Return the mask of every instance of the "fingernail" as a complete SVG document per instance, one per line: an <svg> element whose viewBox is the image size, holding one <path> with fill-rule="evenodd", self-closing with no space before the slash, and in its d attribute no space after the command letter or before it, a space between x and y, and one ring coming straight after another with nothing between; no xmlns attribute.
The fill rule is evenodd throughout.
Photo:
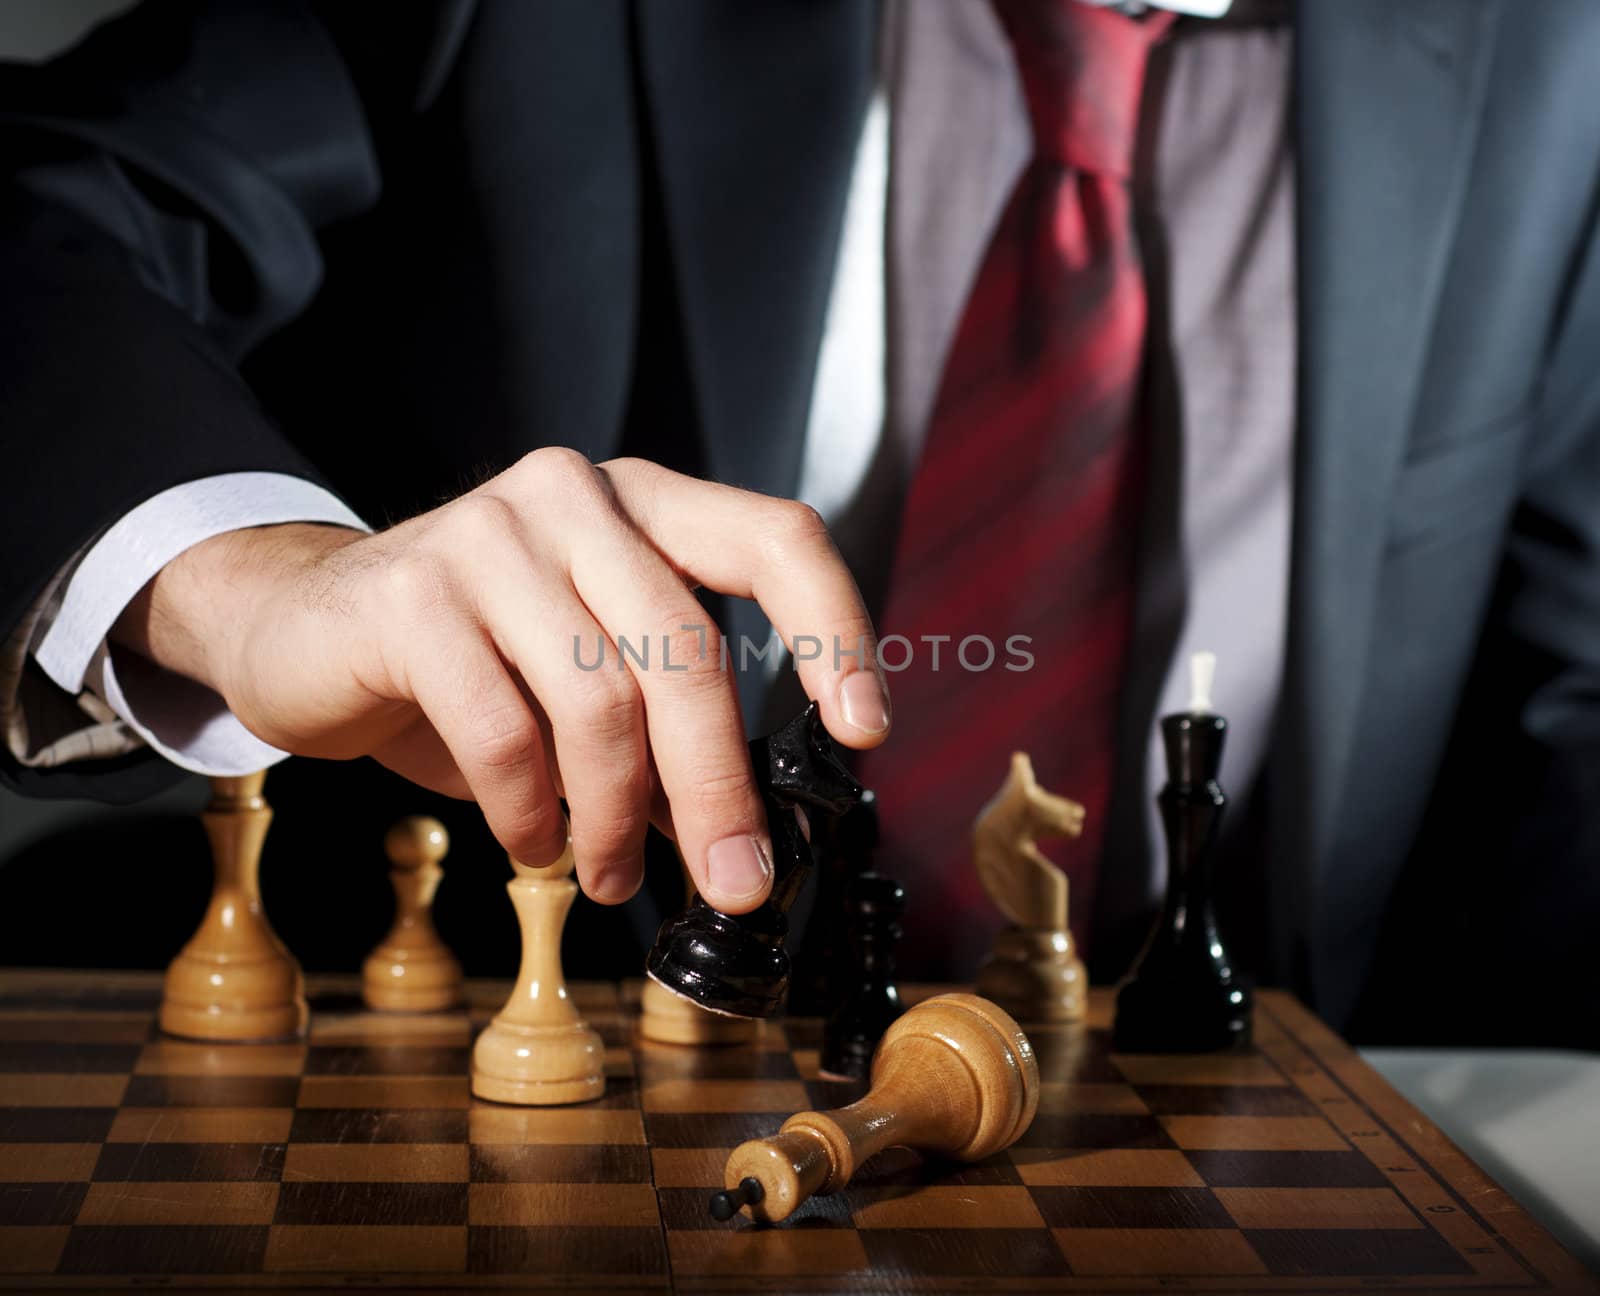
<svg viewBox="0 0 1600 1296"><path fill-rule="evenodd" d="M840 689L840 706L845 721L863 733L876 734L884 732L889 724L887 701L882 685L871 671L856 671L846 678Z"/></svg>
<svg viewBox="0 0 1600 1296"><path fill-rule="evenodd" d="M614 905L626 902L638 891L642 881L643 873L642 862L638 870L609 869L602 872L596 877L588 891L590 898L600 904Z"/></svg>
<svg viewBox="0 0 1600 1296"><path fill-rule="evenodd" d="M762 889L771 875L771 865L766 853L753 837L738 836L721 839L710 847L707 858L709 887L725 900L738 901L750 897Z"/></svg>

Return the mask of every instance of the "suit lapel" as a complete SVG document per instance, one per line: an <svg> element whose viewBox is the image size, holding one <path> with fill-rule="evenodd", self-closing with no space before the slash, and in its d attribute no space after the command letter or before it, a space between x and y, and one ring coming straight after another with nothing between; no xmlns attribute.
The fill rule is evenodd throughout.
<svg viewBox="0 0 1600 1296"><path fill-rule="evenodd" d="M1302 976L1309 951L1289 947L1290 931L1316 931L1315 913L1337 886L1331 850L1339 820L1360 810L1341 803L1363 678L1384 665L1372 659L1372 608L1381 567L1390 499L1412 424L1433 316L1448 263L1486 84L1492 15L1480 0L1301 0L1297 34L1300 413L1288 660L1278 749L1284 778L1275 801L1277 866L1304 871L1278 898L1301 909L1276 912L1277 964Z"/></svg>
<svg viewBox="0 0 1600 1296"><path fill-rule="evenodd" d="M479 0L442 0L430 10L422 10L418 16L429 23L430 37L425 47L413 107L416 112L426 112L435 101L452 71L477 11Z"/></svg>
<svg viewBox="0 0 1600 1296"><path fill-rule="evenodd" d="M771 493L792 494L796 487L818 349L858 132L873 87L876 8L872 0L791 0L753 5L741 0L675 0L636 5L641 68L655 144L687 358L709 469L722 480Z"/></svg>

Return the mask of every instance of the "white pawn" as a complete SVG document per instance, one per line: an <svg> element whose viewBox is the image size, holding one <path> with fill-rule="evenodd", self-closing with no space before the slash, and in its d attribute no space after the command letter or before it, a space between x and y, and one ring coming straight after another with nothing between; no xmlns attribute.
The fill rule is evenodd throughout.
<svg viewBox="0 0 1600 1296"><path fill-rule="evenodd" d="M412 816L395 824L385 837L385 850L392 864L390 876L397 902L393 928L364 962L362 992L366 1006L377 1011L424 1012L445 1009L461 1001L462 975L460 965L439 937L432 922L431 904L444 872L439 865L449 848L449 837L443 825L430 817Z"/></svg>
<svg viewBox="0 0 1600 1296"><path fill-rule="evenodd" d="M308 1008L300 966L275 935L262 908L259 887L259 862L272 811L262 795L265 772L211 779L212 798L202 815L214 858L214 892L200 927L166 971L159 1020L162 1031L192 1040L240 1042L295 1038L307 1032Z"/></svg>
<svg viewBox="0 0 1600 1296"><path fill-rule="evenodd" d="M575 866L569 834L565 850L555 862L539 868L510 860L515 875L507 886L521 926L522 955L518 981L505 1006L478 1037L472 1054L471 1091L478 1098L521 1105L547 1105L580 1102L598 1098L604 1091L604 1045L598 1034L581 1019L567 992L561 962L561 939L565 921L579 889L570 876Z"/></svg>

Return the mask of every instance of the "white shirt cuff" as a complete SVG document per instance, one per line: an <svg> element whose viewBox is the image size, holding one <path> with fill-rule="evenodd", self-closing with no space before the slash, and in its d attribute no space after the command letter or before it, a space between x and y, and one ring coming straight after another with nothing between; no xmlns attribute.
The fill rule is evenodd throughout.
<svg viewBox="0 0 1600 1296"><path fill-rule="evenodd" d="M167 563L203 540L242 528L289 523L325 523L370 532L365 522L330 492L303 479L277 473L245 472L216 475L168 488L125 514L93 544L71 575L54 617L36 628L32 656L54 684L76 696L87 687L100 696L133 731L168 760L185 769L214 777L249 773L279 761L286 754L255 737L231 713L218 693L127 652L115 658L108 645L109 631L136 595Z"/></svg>

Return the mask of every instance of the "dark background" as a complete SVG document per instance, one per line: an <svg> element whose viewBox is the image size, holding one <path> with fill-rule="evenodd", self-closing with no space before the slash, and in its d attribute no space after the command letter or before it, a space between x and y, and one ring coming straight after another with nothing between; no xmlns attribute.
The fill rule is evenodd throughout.
<svg viewBox="0 0 1600 1296"><path fill-rule="evenodd" d="M332 762L293 758L269 772L264 794L276 813L263 850L261 884L264 907L275 930L309 971L356 971L393 919L393 898L382 841L389 826L404 814L430 814L444 822L452 841L435 907L437 927L470 976L513 976L520 948L514 915L504 889L511 869L474 803L455 801L415 788L370 761ZM198 926L212 889L211 851L198 815L208 799L207 780L193 777L176 790L134 807L106 807L77 802L26 802L0 792L0 963L13 966L163 968ZM642 975L644 951L660 913L682 902L681 872L662 842L654 841L648 894L620 908L602 907L580 896L569 921L564 953L567 973L573 979Z"/></svg>

